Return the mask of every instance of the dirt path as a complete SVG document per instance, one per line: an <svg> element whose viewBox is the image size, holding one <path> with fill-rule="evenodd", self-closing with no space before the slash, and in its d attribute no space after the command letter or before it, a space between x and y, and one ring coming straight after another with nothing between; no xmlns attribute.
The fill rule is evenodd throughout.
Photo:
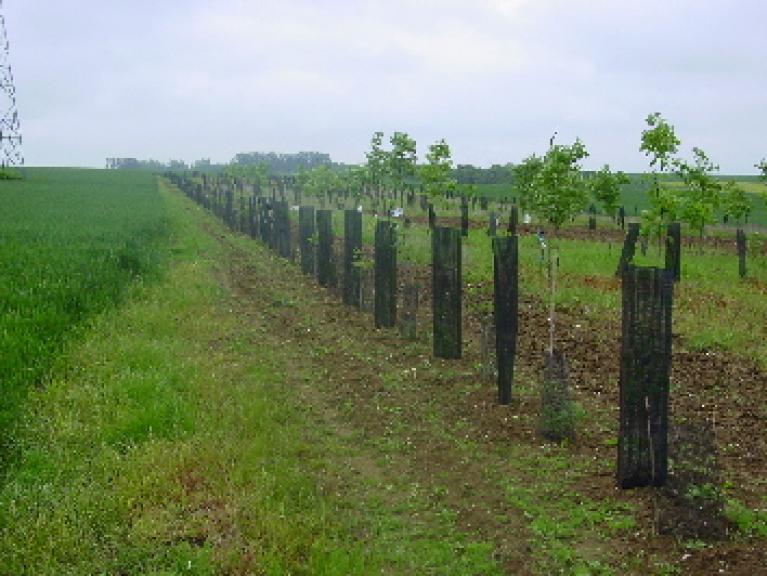
<svg viewBox="0 0 767 576"><path fill-rule="evenodd" d="M245 319L257 318L272 328L266 340L254 345L282 347L281 356L287 352L292 364L289 380L308 410L347 442L361 443L366 449L348 463L350 473L358 482L388 492L388 504L395 507L400 497L392 487L417 486L432 499L435 509L447 507L455 512L457 525L475 538L492 541L496 547L496 558L510 574L530 574L531 562L524 517L509 506L491 478L485 476L482 459L468 457L458 449L450 436L434 437L433 424L422 421L425 407L432 406L432 413L441 411L440 402L435 402L434 367L419 372L419 368L430 362L419 347L403 348L394 333L371 330L369 317L339 303L334 295L318 289L283 262L269 255L267 260L258 260L228 244L230 259L220 270L222 282L235 294L235 310Z"/></svg>

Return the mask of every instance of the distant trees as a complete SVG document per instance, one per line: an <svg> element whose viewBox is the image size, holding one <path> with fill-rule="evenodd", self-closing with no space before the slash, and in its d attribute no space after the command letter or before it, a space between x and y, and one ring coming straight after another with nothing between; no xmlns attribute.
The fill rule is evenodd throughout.
<svg viewBox="0 0 767 576"><path fill-rule="evenodd" d="M121 169L144 170L158 171L171 170L185 170L189 168L183 160L170 160L166 163L152 159L144 160L126 157L127 158L106 158L106 169Z"/></svg>
<svg viewBox="0 0 767 576"><path fill-rule="evenodd" d="M281 174L290 174L297 173L300 169L309 170L318 166L325 165L330 167L334 165L329 154L312 151L292 153L258 152L237 153L231 163L232 165L253 165L266 164L272 173Z"/></svg>
<svg viewBox="0 0 767 576"><path fill-rule="evenodd" d="M494 164L488 168L477 167L469 164L460 164L455 166L452 171L452 176L459 185L493 184L512 185L514 180L513 173L513 164L509 163L502 165L498 164Z"/></svg>

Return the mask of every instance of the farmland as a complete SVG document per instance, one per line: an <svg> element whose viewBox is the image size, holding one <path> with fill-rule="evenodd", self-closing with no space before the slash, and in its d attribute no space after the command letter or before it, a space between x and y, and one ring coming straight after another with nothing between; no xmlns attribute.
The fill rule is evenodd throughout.
<svg viewBox="0 0 767 576"><path fill-rule="evenodd" d="M95 314L115 304L132 281L155 273L159 267L157 245L162 243L164 232L163 206L158 197L154 180L150 174L112 173L92 170L30 169L25 180L3 182L1 192L4 207L0 215L0 376L4 391L0 399L0 468L11 451L10 430L17 416L17 410L29 388L40 382L67 340Z"/></svg>
<svg viewBox="0 0 767 576"><path fill-rule="evenodd" d="M17 214L1 228L29 253L54 262L70 253L59 268L38 266L62 278L48 297L38 290L36 302L64 302L93 293L72 315L64 303L56 340L35 365L21 347L17 362L34 368L16 388L29 390L26 402L16 401L18 456L0 493L0 507L14 512L0 520L0 573L144 573L373 574L700 574L714 566L732 574L755 574L765 559L764 471L767 443L763 433L767 361L765 244L762 234L750 229L747 278L739 278L732 233L722 228L702 244L684 240L681 283L675 287L672 416L678 431L714 420L717 459L705 478L716 485L687 483L681 500L659 489L616 490L615 483L621 290L615 271L624 235L608 217L600 218L597 231L589 231L581 218L548 237L558 244L557 343L567 354L577 415L577 438L565 443L548 442L538 434L542 360L548 333L546 275L534 226L520 226L520 330L512 405L500 407L481 332L492 307L493 267L486 225L490 209L508 218L508 207L474 208L469 236L463 240L464 355L455 361L434 358L431 349L431 237L423 211L409 207L412 224L398 227L399 284L421 284L417 339L402 339L394 329L374 329L370 313L341 303L337 288L320 288L296 266L194 204L166 180L142 174L40 170L21 185ZM372 258L376 199L364 198L362 261ZM697 515L684 501L700 502L700 492L721 497L725 510ZM436 202L438 222L455 224L460 214L455 201ZM652 242L636 263L663 266L663 256ZM344 230L341 211L333 211L337 264ZM695 523L726 524L726 535L710 536ZM692 520L668 528L676 505ZM302 203L334 205L339 199L304 196ZM297 214L292 212L291 246L298 245ZM691 463L675 454L678 476ZM83 270L100 275L84 285ZM16 273L28 285L47 286Z"/></svg>

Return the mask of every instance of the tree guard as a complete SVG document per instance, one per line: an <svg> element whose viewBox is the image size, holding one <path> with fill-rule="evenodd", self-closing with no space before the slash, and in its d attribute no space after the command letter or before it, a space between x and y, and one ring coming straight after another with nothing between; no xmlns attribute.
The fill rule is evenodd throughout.
<svg viewBox="0 0 767 576"><path fill-rule="evenodd" d="M435 228L436 224L436 213L434 209L433 203L429 203L428 206L428 220L429 228L433 230Z"/></svg>
<svg viewBox="0 0 767 576"><path fill-rule="evenodd" d="M480 316L480 341L481 373L484 379L494 382L497 380L497 368L496 339L495 321L493 315L489 314Z"/></svg>
<svg viewBox="0 0 767 576"><path fill-rule="evenodd" d="M315 210L314 206L301 206L299 209L299 244L301 264L301 269L304 274L311 275L315 275L315 245L314 241L315 229Z"/></svg>
<svg viewBox="0 0 767 576"><path fill-rule="evenodd" d="M436 358L460 358L462 351L462 335L461 331L462 319L462 282L461 237L460 230L446 227L437 227L433 230L432 241L432 280L433 332L433 351Z"/></svg>
<svg viewBox="0 0 767 576"><path fill-rule="evenodd" d="M257 221L256 214L257 216L256 207L256 200L255 196L250 196L248 199L248 222L247 226L248 230L248 235L254 240L257 236L257 228L256 221Z"/></svg>
<svg viewBox="0 0 767 576"><path fill-rule="evenodd" d="M275 250L279 256L289 259L291 255L290 222L289 219L289 207L287 202L283 200L274 203L274 236Z"/></svg>
<svg viewBox="0 0 767 576"><path fill-rule="evenodd" d="M616 271L616 276L622 276L628 266L632 261L635 253L637 240L639 236L640 228L639 223L628 223L628 232L624 240L624 243L618 267Z"/></svg>
<svg viewBox="0 0 767 576"><path fill-rule="evenodd" d="M541 405L538 428L539 434L548 441L559 442L567 439L571 440L575 438L575 415L570 390L568 365L564 354L558 350L548 350L545 355L543 384L541 388Z"/></svg>
<svg viewBox="0 0 767 576"><path fill-rule="evenodd" d="M344 212L344 250L343 273L343 303L350 305L359 306L360 300L360 271L359 267L355 265L362 247L362 214L355 209L351 209Z"/></svg>
<svg viewBox="0 0 767 576"><path fill-rule="evenodd" d="M419 303L419 293L420 287L418 283L412 282L408 282L403 287L402 308L400 322L400 336L406 340L416 340L417 336L417 315Z"/></svg>
<svg viewBox="0 0 767 576"><path fill-rule="evenodd" d="M462 197L461 206L461 233L463 237L468 237L469 231L469 207L467 199L464 197Z"/></svg>
<svg viewBox="0 0 767 576"><path fill-rule="evenodd" d="M736 233L737 250L739 263L739 277L743 278L747 275L746 263L747 247L746 236L743 230L739 228Z"/></svg>
<svg viewBox="0 0 767 576"><path fill-rule="evenodd" d="M379 220L376 225L375 236L375 294L374 319L376 328L390 328L396 326L397 264L396 237L396 223L384 220Z"/></svg>
<svg viewBox="0 0 767 576"><path fill-rule="evenodd" d="M234 229L235 223L234 209L233 202L234 201L233 194L232 190L227 190L226 195L225 220L228 226L232 229Z"/></svg>
<svg viewBox="0 0 767 576"><path fill-rule="evenodd" d="M497 219L495 211L490 211L488 217L488 225L487 234L491 237L495 237L497 232Z"/></svg>
<svg viewBox="0 0 767 576"><path fill-rule="evenodd" d="M333 255L332 210L327 210L323 209L316 212L318 237L317 258L317 274L319 285L326 287L335 287L337 282L336 271Z"/></svg>
<svg viewBox="0 0 767 576"><path fill-rule="evenodd" d="M494 268L494 307L497 378L499 397L499 403L505 405L510 403L512 394L512 387L518 327L518 239L516 235L505 237L494 237L493 242Z"/></svg>
<svg viewBox="0 0 767 576"><path fill-rule="evenodd" d="M665 268L671 271L675 282L678 282L681 278L681 223L674 222L667 225L666 247L665 258Z"/></svg>
<svg viewBox="0 0 767 576"><path fill-rule="evenodd" d="M511 206L511 210L509 220L508 231L509 235L513 236L517 236L518 220L518 208L516 204Z"/></svg>
<svg viewBox="0 0 767 576"><path fill-rule="evenodd" d="M259 222L259 228L261 236L261 240L265 245L272 246L273 240L272 201L268 198L261 198L259 214L260 221Z"/></svg>
<svg viewBox="0 0 767 576"><path fill-rule="evenodd" d="M672 317L673 275L669 270L629 265L623 275L622 300L622 329L620 367L620 415L617 476L618 486L628 488L652 485L659 486L665 482L668 469L668 401L672 346Z"/></svg>

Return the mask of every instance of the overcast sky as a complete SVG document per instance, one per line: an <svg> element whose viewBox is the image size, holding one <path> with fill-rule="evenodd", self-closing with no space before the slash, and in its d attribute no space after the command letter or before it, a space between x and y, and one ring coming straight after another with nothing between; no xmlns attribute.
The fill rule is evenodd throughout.
<svg viewBox="0 0 767 576"><path fill-rule="evenodd" d="M27 165L103 166L106 156L170 159L228 161L238 152L319 150L343 162L362 162L373 131L408 131L417 141L421 157L430 143L444 136L453 149L454 161L485 166L517 160L544 149L556 129L560 144L581 137L591 154L586 167L608 163L616 169L643 170L648 164L638 148L646 114L659 110L675 125L687 157L693 145L704 149L725 173L754 173L753 164L767 155L767 0L389 0L383 1L321 0L3 0Z"/></svg>

